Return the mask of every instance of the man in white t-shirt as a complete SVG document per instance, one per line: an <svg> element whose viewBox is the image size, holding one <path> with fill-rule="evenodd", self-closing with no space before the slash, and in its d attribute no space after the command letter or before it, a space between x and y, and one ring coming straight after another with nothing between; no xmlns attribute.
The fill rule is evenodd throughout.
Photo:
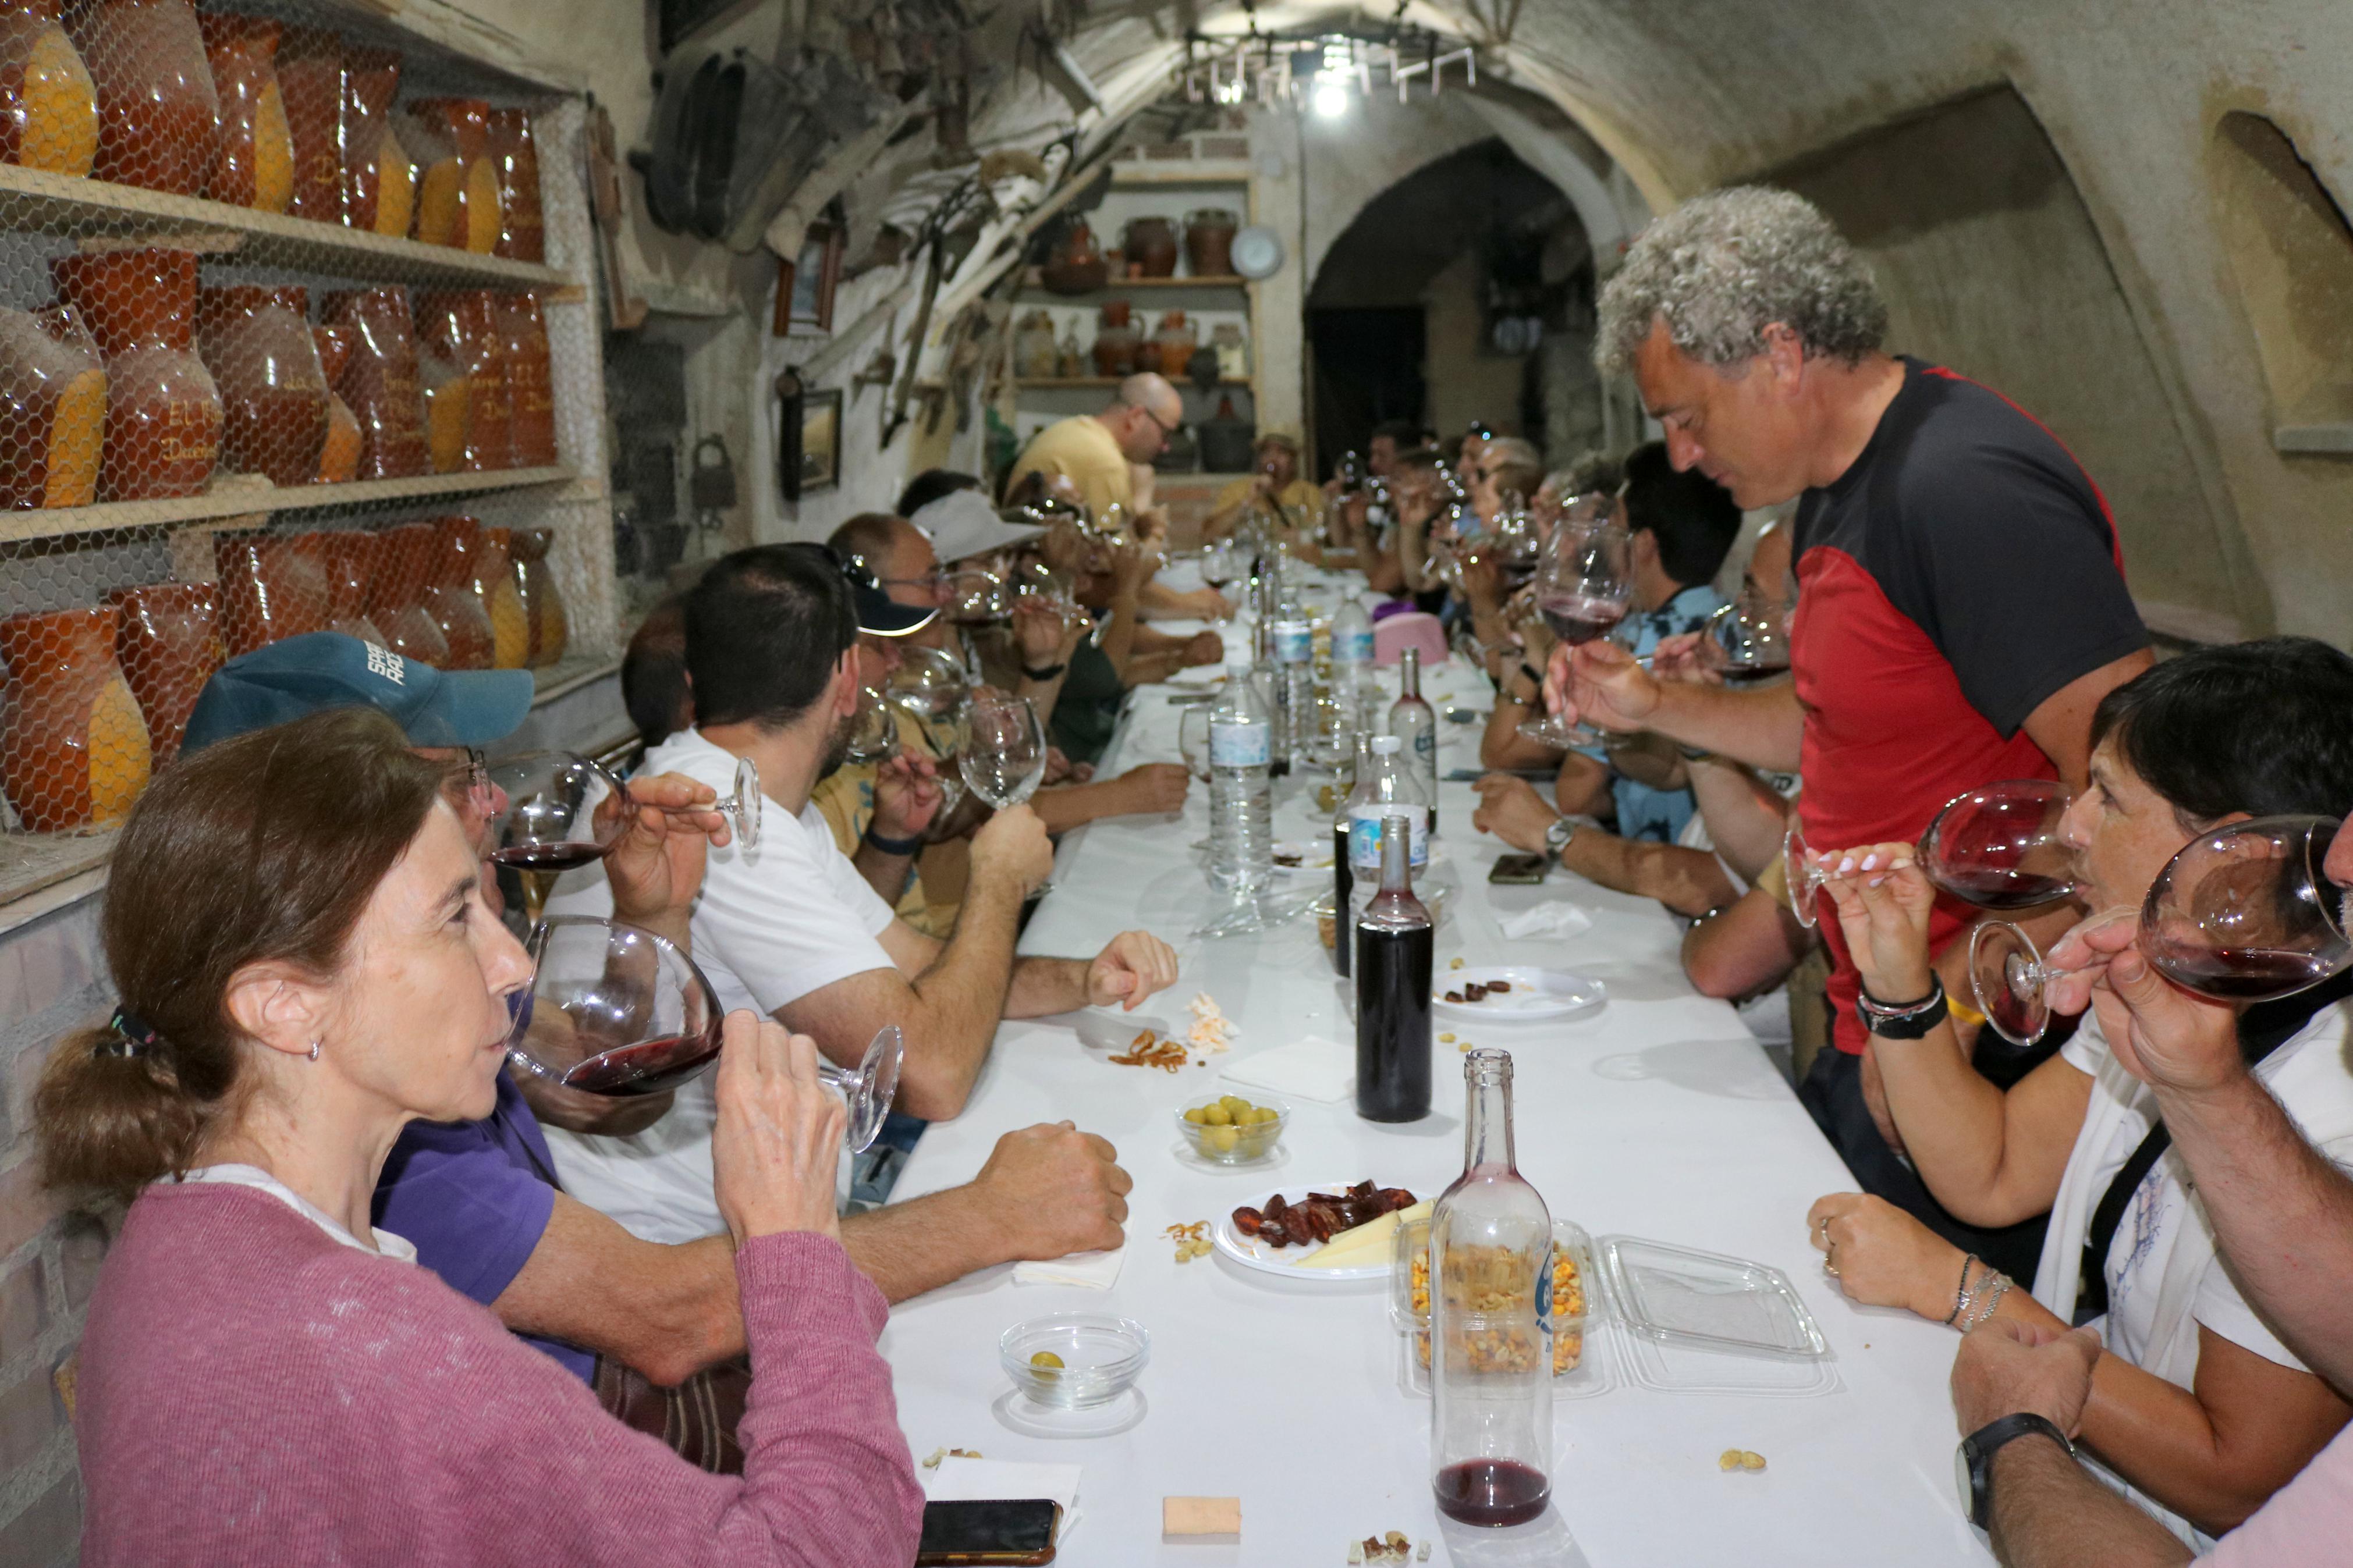
<svg viewBox="0 0 2353 1568"><path fill-rule="evenodd" d="M850 584L831 552L818 545L775 545L741 551L713 564L685 602L686 655L699 724L649 752L646 765L731 790L740 758L757 767L765 805L757 845L734 844L712 855L691 922L695 956L728 1010L748 1006L814 1037L829 1059L852 1067L883 1026L898 1026L906 1042L897 1107L928 1121L962 1111L1001 1020L1121 1003L1131 1008L1176 979L1176 956L1167 944L1141 931L1118 934L1092 960L1014 956L1020 904L1052 870L1052 848L1037 816L1024 806L997 812L972 838L970 880L954 935L943 942L901 922L836 846L809 794L835 764L858 700L858 616ZM555 1156L568 1189L648 1239L672 1240L722 1229L712 1191L710 1133L715 1111L706 1082L684 1087L669 1115L636 1137L565 1139ZM561 889L550 910L593 911L600 890L592 883Z"/></svg>

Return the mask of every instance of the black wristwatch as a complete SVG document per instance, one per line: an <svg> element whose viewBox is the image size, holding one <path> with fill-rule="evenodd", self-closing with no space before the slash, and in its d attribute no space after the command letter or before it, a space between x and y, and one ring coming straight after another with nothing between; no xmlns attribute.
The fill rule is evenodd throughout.
<svg viewBox="0 0 2353 1568"><path fill-rule="evenodd" d="M1991 1464L1994 1455L2008 1443L2021 1436L2038 1434L2051 1437L2073 1458L2076 1456L2073 1445L2054 1424L2039 1414L2017 1413L1996 1419L1961 1440L1956 1453L1957 1484L1960 1500L1971 1524L1980 1530L1989 1530L1991 1514Z"/></svg>

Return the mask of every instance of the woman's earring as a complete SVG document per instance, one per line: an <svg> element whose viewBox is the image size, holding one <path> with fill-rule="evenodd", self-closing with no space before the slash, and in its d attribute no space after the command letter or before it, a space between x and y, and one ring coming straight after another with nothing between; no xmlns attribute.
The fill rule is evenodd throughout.
<svg viewBox="0 0 2353 1568"><path fill-rule="evenodd" d="M308 1055L308 1059L314 1063L319 1060L321 1053L321 1042L315 1038L311 1044Z"/></svg>

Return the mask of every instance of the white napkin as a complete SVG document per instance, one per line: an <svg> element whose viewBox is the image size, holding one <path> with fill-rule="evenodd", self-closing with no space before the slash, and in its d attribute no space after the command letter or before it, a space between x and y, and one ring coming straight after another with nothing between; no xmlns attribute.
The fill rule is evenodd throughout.
<svg viewBox="0 0 2353 1568"><path fill-rule="evenodd" d="M1559 900L1542 903L1533 908L1502 919L1498 922L1502 934L1508 939L1522 940L1548 937L1564 938L1580 934L1591 929L1592 918L1583 908L1572 902Z"/></svg>
<svg viewBox="0 0 2353 1568"><path fill-rule="evenodd" d="M1274 1093L1279 1096L1324 1102L1346 1100L1353 1094L1355 1060L1353 1049L1324 1037L1309 1036L1293 1043L1257 1053L1225 1067L1222 1077L1229 1082Z"/></svg>
<svg viewBox="0 0 2353 1568"><path fill-rule="evenodd" d="M1111 1250L1081 1252L1052 1260L1017 1262L1013 1274L1014 1283L1020 1285L1063 1285L1109 1290L1116 1282L1124 1262L1124 1248ZM995 1495L1033 1496L1037 1493Z"/></svg>
<svg viewBox="0 0 2353 1568"><path fill-rule="evenodd" d="M1062 1514L1055 1542L1059 1545L1075 1527L1079 1512L1077 1500L1082 1467L1073 1464L997 1461L944 1457L927 1485L927 1499L932 1501L1050 1500L1061 1505Z"/></svg>

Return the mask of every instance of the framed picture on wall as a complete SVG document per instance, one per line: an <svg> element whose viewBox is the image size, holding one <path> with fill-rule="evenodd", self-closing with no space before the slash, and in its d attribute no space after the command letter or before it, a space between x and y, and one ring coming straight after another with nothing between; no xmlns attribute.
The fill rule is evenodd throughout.
<svg viewBox="0 0 2353 1568"><path fill-rule="evenodd" d="M832 331L836 291L842 268L845 242L842 228L833 224L812 225L797 261L780 263L776 317L771 330L778 337L797 331L825 332Z"/></svg>
<svg viewBox="0 0 2353 1568"><path fill-rule="evenodd" d="M843 393L840 387L806 392L800 399L799 489L803 492L834 488L840 481L843 405Z"/></svg>

